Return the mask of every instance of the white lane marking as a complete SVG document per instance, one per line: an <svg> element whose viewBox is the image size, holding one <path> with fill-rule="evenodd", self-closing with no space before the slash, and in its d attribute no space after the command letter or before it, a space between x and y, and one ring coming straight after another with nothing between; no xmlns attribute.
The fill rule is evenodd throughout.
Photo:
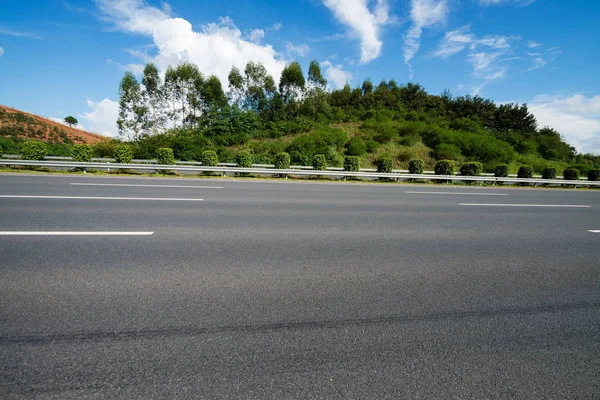
<svg viewBox="0 0 600 400"><path fill-rule="evenodd" d="M46 196L24 195L0 195L0 198L13 198L36 199L65 199L88 200L125 200L148 201L202 201L205 199L181 198L145 198L123 197L101 197L79 196Z"/></svg>
<svg viewBox="0 0 600 400"><path fill-rule="evenodd" d="M594 233L600 233L600 230L589 230L589 232Z"/></svg>
<svg viewBox="0 0 600 400"><path fill-rule="evenodd" d="M489 196L507 196L507 194L499 193L485 193L463 192L442 192L420 191L405 191L405 193L410 194L424 194L445 195L468 195Z"/></svg>
<svg viewBox="0 0 600 400"><path fill-rule="evenodd" d="M202 186L180 185L168 185L146 184L114 184L92 183L70 183L70 185L83 186L98 186L121 187L140 187L163 188L184 188L207 189L224 189L224 187L214 186Z"/></svg>
<svg viewBox="0 0 600 400"><path fill-rule="evenodd" d="M466 203L458 203L462 206L475 206L498 207L543 207L566 208L591 208L591 205L562 205L540 204L488 204Z"/></svg>
<svg viewBox="0 0 600 400"><path fill-rule="evenodd" d="M92 232L76 231L0 231L0 236L149 236L154 234L154 232L121 232L99 231Z"/></svg>

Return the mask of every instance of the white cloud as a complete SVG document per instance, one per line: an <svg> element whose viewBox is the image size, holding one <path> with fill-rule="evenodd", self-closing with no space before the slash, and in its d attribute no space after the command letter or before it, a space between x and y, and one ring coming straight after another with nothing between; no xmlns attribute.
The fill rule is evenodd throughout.
<svg viewBox="0 0 600 400"><path fill-rule="evenodd" d="M325 69L324 75L329 82L333 82L335 88L341 88L348 82L352 79L353 75L349 72L344 70L342 65L338 64L336 65L332 64L329 60L326 61L321 64Z"/></svg>
<svg viewBox="0 0 600 400"><path fill-rule="evenodd" d="M5 51L4 50L1 46L0 48L0 58L4 53Z"/></svg>
<svg viewBox="0 0 600 400"><path fill-rule="evenodd" d="M124 65L115 61L111 59L107 59L106 61L107 63L117 65L121 70L125 71L129 71L137 75L139 75L143 74L144 66L145 65L132 63Z"/></svg>
<svg viewBox="0 0 600 400"><path fill-rule="evenodd" d="M539 126L548 126L553 128L562 134L568 143L575 146L579 152L600 154L600 94L592 97L587 97L581 94L577 94L566 97L541 95L535 98L529 105L530 112L535 115Z"/></svg>
<svg viewBox="0 0 600 400"><path fill-rule="evenodd" d="M412 80L412 67L410 62L420 48L420 39L423 29L446 23L447 16L448 14L448 6L446 0L411 0L411 7L410 18L412 22L412 27L406 33L404 39L404 61L409 68L410 76Z"/></svg>
<svg viewBox="0 0 600 400"><path fill-rule="evenodd" d="M228 74L233 65L243 70L248 61L261 62L274 79L278 80L286 62L282 55L276 52L271 45L254 43L243 38L241 32L229 17L220 18L219 22L206 24L199 32L194 31L191 24L186 19L169 17L170 9L164 5L161 10L141 0L96 0L99 9L103 14L104 19L111 22L120 30L152 36L154 44L158 50L158 54L150 59L163 72L169 65L175 66L183 62L191 62L197 65L203 73L217 75L226 88Z"/></svg>
<svg viewBox="0 0 600 400"><path fill-rule="evenodd" d="M548 64L548 61L540 57L535 57L533 60L533 65L526 70L527 72L543 68L544 67Z"/></svg>
<svg viewBox="0 0 600 400"><path fill-rule="evenodd" d="M527 47L532 49L535 48L542 46L538 43L534 41L530 40L529 42L528 40Z"/></svg>
<svg viewBox="0 0 600 400"><path fill-rule="evenodd" d="M25 38L38 39L43 39L40 36L33 34L29 32L17 31L10 29L0 28L0 35L7 35L17 37Z"/></svg>
<svg viewBox="0 0 600 400"><path fill-rule="evenodd" d="M303 43L303 44L296 45L292 44L294 43L288 42L286 46L286 49L289 55L296 55L300 57L304 57L309 53L310 49L310 48L307 44Z"/></svg>
<svg viewBox="0 0 600 400"><path fill-rule="evenodd" d="M470 26L467 25L455 30L447 32L438 46L438 49L431 54L435 57L439 57L444 59L460 52L468 47L472 52L479 47L487 47L498 50L511 48L511 41L520 39L516 36L488 35L478 38L470 32Z"/></svg>
<svg viewBox="0 0 600 400"><path fill-rule="evenodd" d="M170 18L170 7L167 3L163 3L163 10L148 5L144 0L94 0L103 17L103 19L112 23L119 29L123 31L149 35L153 33L155 26L164 20Z"/></svg>
<svg viewBox="0 0 600 400"><path fill-rule="evenodd" d="M360 63L366 63L379 57L381 53L382 45L380 38L381 27L391 22L387 0L377 0L373 11L369 10L368 4L369 0L323 0L323 4L332 11L337 20L351 29L353 35L360 39L361 54Z"/></svg>
<svg viewBox="0 0 600 400"><path fill-rule="evenodd" d="M270 28L270 30L277 31L279 31L281 29L283 25L280 23L274 23Z"/></svg>
<svg viewBox="0 0 600 400"><path fill-rule="evenodd" d="M249 40L254 43L259 43L265 36L265 31L261 29L254 29L250 31Z"/></svg>
<svg viewBox="0 0 600 400"><path fill-rule="evenodd" d="M495 5L499 6L504 5L512 5L525 6L530 4L534 2L536 0L479 0L478 3L482 6L491 6Z"/></svg>
<svg viewBox="0 0 600 400"><path fill-rule="evenodd" d="M87 121L89 125L89 131L100 134L105 136L116 137L118 136L118 131L117 124L119 105L117 101L113 101L107 98L99 102L95 102L87 99L87 106L92 111L83 113L80 117Z"/></svg>

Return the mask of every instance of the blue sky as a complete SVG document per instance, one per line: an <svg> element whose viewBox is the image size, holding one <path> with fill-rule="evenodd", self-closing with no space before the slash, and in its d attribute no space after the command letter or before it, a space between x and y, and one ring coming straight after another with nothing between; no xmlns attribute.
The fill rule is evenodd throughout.
<svg viewBox="0 0 600 400"><path fill-rule="evenodd" d="M170 64L188 61L198 64L201 70L225 78L233 63L241 67L249 60L262 61L276 79L286 62L297 59L306 69L311 58L320 62L332 88L349 81L355 87L367 76L377 83L383 78L419 82L431 93L440 93L447 88L455 95L478 94L498 102L516 101L528 103L541 124L552 126L581 151L600 153L600 80L597 70L600 63L599 39L600 2L581 0L253 0L188 1L174 0L169 2L134 0L41 0L37 1L5 2L0 13L0 103L52 118L75 115L85 129L108 135L116 135L117 86L126 69L138 74L146 61L153 61L162 71Z"/></svg>

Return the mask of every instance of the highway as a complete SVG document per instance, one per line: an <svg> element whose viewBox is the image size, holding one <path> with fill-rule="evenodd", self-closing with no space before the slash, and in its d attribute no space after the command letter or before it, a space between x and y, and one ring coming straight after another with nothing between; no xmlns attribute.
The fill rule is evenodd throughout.
<svg viewBox="0 0 600 400"><path fill-rule="evenodd" d="M600 190L562 190L466 186L335 183L231 179L174 179L14 174L0 177L0 399L166 399L177 398L238 399L451 399L600 398Z"/></svg>

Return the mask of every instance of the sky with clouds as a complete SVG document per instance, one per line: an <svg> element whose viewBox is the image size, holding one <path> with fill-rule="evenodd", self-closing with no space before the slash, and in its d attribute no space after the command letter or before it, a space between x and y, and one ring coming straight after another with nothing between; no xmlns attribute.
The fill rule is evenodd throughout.
<svg viewBox="0 0 600 400"><path fill-rule="evenodd" d="M600 80L597 70L600 60L597 41L600 36L600 3L582 0L291 0L284 2L278 0L162 1L146 0L25 0L3 4L0 16L0 103L55 119L75 114L83 128L106 135L116 135L117 94L119 81L126 69L140 75L145 62L154 62L160 71L184 61L194 62L205 74L214 74L225 81L232 64L242 68L249 61L262 62L276 80L286 63L297 59L306 70L311 59L319 60L331 87L341 87L347 82L356 87L367 77L375 81L394 78L400 83L419 82L432 94L448 89L455 95L476 94L496 101L529 103L541 126L548 125L558 130L580 151L600 154Z"/></svg>

